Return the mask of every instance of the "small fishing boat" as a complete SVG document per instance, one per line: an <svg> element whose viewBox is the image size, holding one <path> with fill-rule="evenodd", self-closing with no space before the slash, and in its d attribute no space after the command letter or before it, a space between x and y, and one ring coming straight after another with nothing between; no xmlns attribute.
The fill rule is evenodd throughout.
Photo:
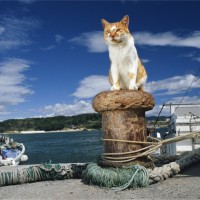
<svg viewBox="0 0 200 200"><path fill-rule="evenodd" d="M12 139L11 138L0 135L0 166L15 166L19 165L21 161L26 161L28 160L28 156L24 154L25 152L25 145L24 147L23 143L18 143L16 142Z"/></svg>

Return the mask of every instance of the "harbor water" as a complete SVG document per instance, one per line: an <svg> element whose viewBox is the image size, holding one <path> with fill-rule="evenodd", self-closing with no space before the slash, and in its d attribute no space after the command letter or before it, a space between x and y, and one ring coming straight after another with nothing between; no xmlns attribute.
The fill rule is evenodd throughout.
<svg viewBox="0 0 200 200"><path fill-rule="evenodd" d="M19 163L22 164L37 164L51 161L53 163L58 163L89 162L96 161L97 157L101 154L102 148L101 135L101 131L95 131L68 132L64 133L57 132L53 133L48 133L26 134L10 134L6 136L13 138L16 142L23 143L26 149L25 154L29 157L28 161Z"/></svg>

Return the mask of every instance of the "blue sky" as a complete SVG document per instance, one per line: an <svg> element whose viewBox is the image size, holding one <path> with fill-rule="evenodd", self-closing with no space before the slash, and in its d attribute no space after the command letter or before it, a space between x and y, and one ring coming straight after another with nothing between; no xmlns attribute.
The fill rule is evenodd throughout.
<svg viewBox="0 0 200 200"><path fill-rule="evenodd" d="M129 28L135 39L135 45L146 69L148 74L148 80L145 89L154 96L156 104L152 111L147 112L147 115L157 115L163 103L179 103L189 86L193 83L183 102L188 103L200 103L200 83L199 74L194 77L200 66L200 2L196 1L74 1L53 1L20 0L16 1L0 1L0 121L13 118L42 117L61 115L73 115L84 113L94 112L91 105L93 97L99 92L110 89L108 81L109 61L107 48L104 43L101 21L101 17L110 22L119 21L125 14L130 16L130 24Z"/></svg>

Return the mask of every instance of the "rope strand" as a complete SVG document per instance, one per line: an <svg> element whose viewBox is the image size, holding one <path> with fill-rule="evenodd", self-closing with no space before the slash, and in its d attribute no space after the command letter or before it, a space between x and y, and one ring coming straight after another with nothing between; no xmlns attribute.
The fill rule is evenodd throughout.
<svg viewBox="0 0 200 200"><path fill-rule="evenodd" d="M186 139L195 138L199 138L200 136L200 132L192 132L192 133L182 136L178 136L178 137L161 140L156 139L154 140L158 142L146 142L134 141L115 139L101 139L104 141L115 142L130 143L134 144L138 144L149 145L138 150L126 152L119 152L113 153L115 152L109 153L103 153L102 156L102 160L113 163L124 163L129 162L141 157L145 157L148 156L154 152L161 147L167 144L177 142ZM152 141L152 137L148 137L151 139ZM126 156L129 155L131 156Z"/></svg>

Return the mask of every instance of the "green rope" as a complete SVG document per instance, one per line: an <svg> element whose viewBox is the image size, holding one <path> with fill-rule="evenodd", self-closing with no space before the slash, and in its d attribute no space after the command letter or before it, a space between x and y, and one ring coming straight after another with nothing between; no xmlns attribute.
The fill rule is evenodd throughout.
<svg viewBox="0 0 200 200"><path fill-rule="evenodd" d="M0 171L0 186L10 185L26 183L49 180L57 180L73 178L80 178L82 174L82 172L85 168L87 164L71 164L65 165L57 164L53 164L50 162L46 163L42 163L41 165L31 166L27 168L18 168L10 172L6 172Z"/></svg>
<svg viewBox="0 0 200 200"><path fill-rule="evenodd" d="M116 191L125 190L123 189L130 188L141 187L145 187L148 185L149 181L149 177L147 171L143 166L135 165L127 167L117 168L102 168L95 163L89 163L86 168L86 169L83 173L83 180L87 183L91 185L96 185L110 188L115 190Z"/></svg>
<svg viewBox="0 0 200 200"><path fill-rule="evenodd" d="M121 186L117 187L114 187L110 188L116 191L119 191L124 190L131 186L131 185L135 179L135 177L138 173L140 170L142 174L141 173L142 178L141 176L142 184L139 186L145 187L147 186L149 181L148 180L148 174L146 168L142 166L138 165L134 165L133 167L132 165L133 172L134 172L131 178L128 182Z"/></svg>

